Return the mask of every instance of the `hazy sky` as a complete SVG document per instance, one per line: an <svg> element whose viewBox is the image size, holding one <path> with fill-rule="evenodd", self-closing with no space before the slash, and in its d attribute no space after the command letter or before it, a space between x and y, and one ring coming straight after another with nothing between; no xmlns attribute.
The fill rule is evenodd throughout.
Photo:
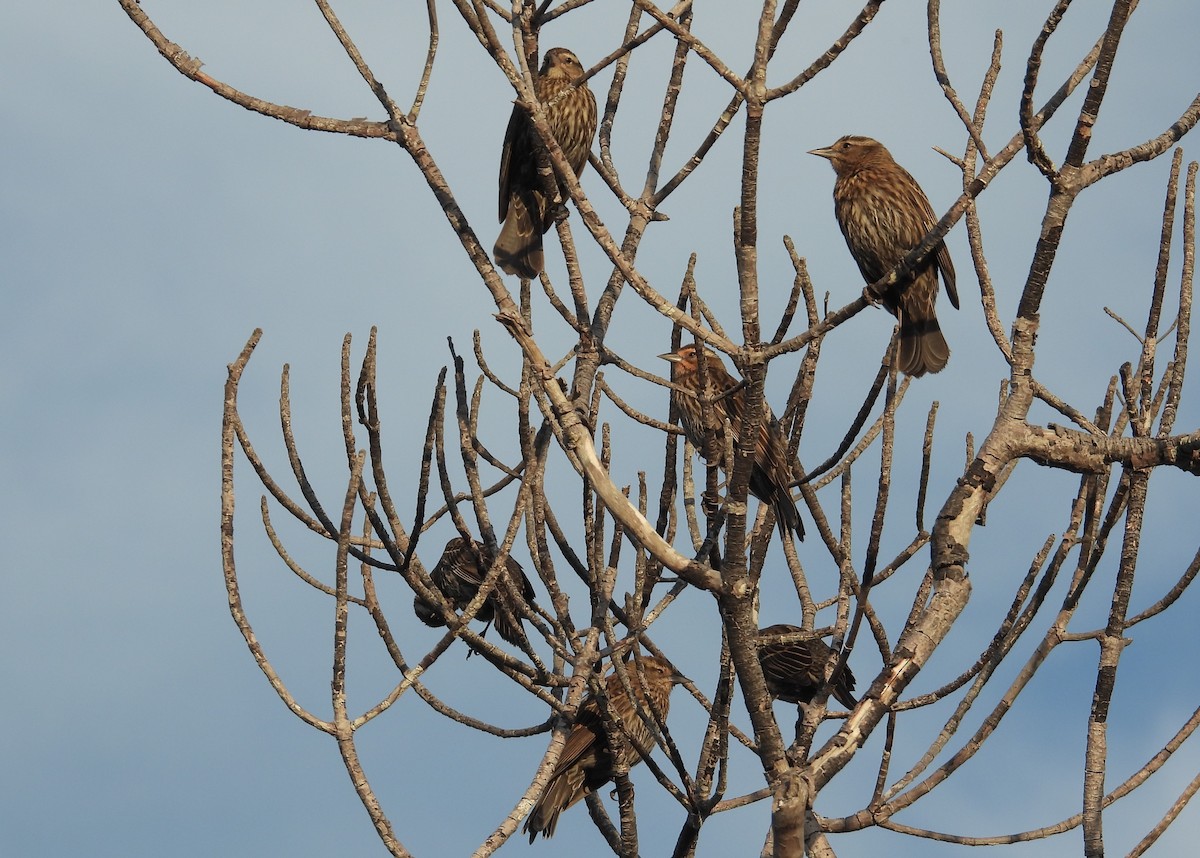
<svg viewBox="0 0 1200 858"><path fill-rule="evenodd" d="M176 73L114 3L9 4L0 27L0 241L6 309L1 318L0 510L3 520L0 678L8 717L0 742L0 853L9 856L384 855L330 738L306 727L278 702L229 619L219 557L219 445L224 371L257 326L266 332L242 386L243 410L258 449L281 480L288 475L278 431L279 369L289 363L296 434L326 508L337 509L346 486L337 393L342 336L352 334L357 362L372 325L379 328L381 396L390 475L412 510L410 485L447 336L468 357L476 329L494 369L513 382L520 357L414 165L395 145L303 131L240 109ZM962 153L964 132L930 75L922 2L894 0L834 68L767 113L760 225L764 331L773 331L793 277L781 236L790 234L832 309L855 298L862 286L831 215L832 170L804 152L852 131L882 138L944 212L961 188L956 168L930 147ZM1136 358L1137 344L1102 308L1144 327L1170 156L1105 181L1073 211L1043 309L1037 377L1090 414L1119 364ZM498 824L534 774L546 737L504 742L445 725L411 694L360 734L362 761L403 842L418 855L465 855ZM1077 810L1097 646L1086 641L1059 649L988 748L950 785L898 817L903 823L983 836L1051 824ZM215 77L254 95L333 117L383 116L312 4L145 1L152 19ZM881 553L891 558L907 540L926 409L941 403L928 522L962 470L965 433L986 436L1006 369L985 328L963 226L950 235L964 307L941 312L954 355L946 372L913 384L901 416L894 491L901 500ZM440 4L441 51L421 120L422 133L486 245L495 237L495 172L512 94L447 2ZM1079 478L1022 464L971 544L972 601L949 640L911 690L920 694L952 678L986 646L1041 541L1062 531ZM1122 149L1162 133L1200 90L1200 6L1190 0L1143 2L1124 40L1090 155ZM328 716L332 604L292 578L268 547L257 514L261 489L238 461L239 572L255 631L298 700ZM1159 749L1200 702L1195 587L1165 618L1132 632L1110 719L1110 786ZM637 264L663 294L675 294L693 250L699 287L732 332L739 331L729 231L741 144L739 119L693 178L663 208L672 221L648 237ZM993 152L1014 134L1025 56L1051 3L943 3L947 64L964 100L975 98L996 27L1004 30L1004 66L984 135ZM871 309L827 340L801 455L813 465L834 450L874 375L893 320ZM1047 186L1020 156L980 201L992 277L1007 326L1027 273ZM1131 614L1160 598L1196 552L1196 480L1166 472L1155 476ZM407 104L424 59L424 4L339 3L334 7L392 97ZM539 722L546 713L456 646L428 680L451 704L510 728ZM660 38L638 54L614 138L623 180L638 190L673 42ZM1163 771L1105 818L1110 854L1125 854L1200 768L1195 738ZM689 591L665 618L655 638L711 691L716 614L709 596ZM850 21L852 3L804 2L771 72L776 84L804 69ZM729 97L712 71L693 58L663 174L679 169ZM567 44L589 65L619 43L625 5L600 3L547 29L542 45ZM1039 105L1101 32L1109 4L1073 7L1047 54ZM610 346L647 369L669 341L669 324L627 295L618 309ZM372 630L359 616L352 626L351 709L366 709L396 681ZM696 31L738 70L748 66L755 16L736 21L732 4L698 1ZM757 855L769 813L766 802L713 820L701 840L702 856ZM640 771L643 855L668 854L684 814ZM829 816L859 810L873 787L878 736L817 804ZM838 855L951 856L965 851L877 831L833 840ZM564 815L558 839L531 847L515 837L503 854L607 854L580 807ZM380 584L413 661L437 636L414 621L403 586ZM272 509L295 555L328 581L334 551ZM923 560L874 597L894 636L908 611ZM622 485L661 468L660 445L618 445L612 471ZM949 713L903 726L891 779L906 771ZM1102 627L1117 552L1112 552L1072 632ZM665 418L666 394L611 369L608 380L638 407ZM1191 806L1152 854L1181 855L1200 837L1200 814ZM977 726L1045 630L1041 617L968 725ZM544 348L556 358L571 346L542 296L535 295ZM1018 856L1081 854L1079 830L1013 851ZM618 237L621 210L593 172L582 183ZM671 725L694 751L699 710L678 695ZM1078 94L1044 135L1056 163L1072 128ZM837 571L813 541L801 553L828 596ZM794 620L783 584L764 592L763 622ZM752 758L737 757L730 796L762 784ZM1192 432L1200 421L1193 370L1175 430ZM869 516L874 482L870 458L857 474L856 513ZM864 689L880 665L865 643L850 661ZM610 270L587 249L588 296L598 295ZM773 368L769 393L783 397L796 356ZM560 457L556 484L568 504L579 494ZM510 460L515 449L502 424L487 443ZM1182 252L1174 250L1167 295L1172 314ZM861 564L869 518L859 518L854 558ZM484 402L505 416L510 405L492 392ZM837 510L837 486L821 493L828 512ZM426 563L451 532L439 525ZM556 239L547 256L564 284ZM1051 613L1063 596L1065 576L1047 602ZM1034 420L1066 422L1040 407Z"/></svg>

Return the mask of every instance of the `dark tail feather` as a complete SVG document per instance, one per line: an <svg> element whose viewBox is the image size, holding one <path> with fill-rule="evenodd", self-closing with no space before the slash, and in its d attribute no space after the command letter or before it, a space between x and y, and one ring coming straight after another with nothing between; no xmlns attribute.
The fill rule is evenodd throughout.
<svg viewBox="0 0 1200 858"><path fill-rule="evenodd" d="M844 706L851 710L856 709L857 701L853 694L855 679L847 664L834 680L831 690L832 695Z"/></svg>
<svg viewBox="0 0 1200 858"><path fill-rule="evenodd" d="M514 193L510 198L508 209L502 229L494 247L494 257L497 265L506 273L529 279L536 278L544 267L544 259L542 239L541 218L535 223L526 200Z"/></svg>
<svg viewBox="0 0 1200 858"><path fill-rule="evenodd" d="M950 353L948 345L941 331L937 317L927 319L906 319L901 322L898 340L898 366L901 371L912 377L920 377L928 373L937 373L946 366Z"/></svg>
<svg viewBox="0 0 1200 858"><path fill-rule="evenodd" d="M774 481L769 473L756 464L751 474L749 489L750 494L762 501L770 504L773 508L780 533L785 539L789 533L794 533L801 542L804 538L804 530L799 511L789 489L782 479Z"/></svg>
<svg viewBox="0 0 1200 858"><path fill-rule="evenodd" d="M531 811L523 827L523 832L528 834L531 845L539 834L548 839L554 835L561 812L586 796L587 792L576 790L577 796L564 795L564 791L571 791L571 785L565 783L561 776L552 780L541 797Z"/></svg>
<svg viewBox="0 0 1200 858"><path fill-rule="evenodd" d="M775 500L772 505L774 509L781 534L786 538L789 532L795 533L799 541L803 541L805 534L804 527L798 509L789 492L784 491Z"/></svg>
<svg viewBox="0 0 1200 858"><path fill-rule="evenodd" d="M514 612L511 621L505 609L497 605L494 616L494 625L501 638L517 647L527 640L524 630L521 617ZM501 582L496 586L502 586Z"/></svg>
<svg viewBox="0 0 1200 858"><path fill-rule="evenodd" d="M559 813L545 814L540 807L535 807L534 813L525 823L523 831L528 834L530 845L535 841L539 833L548 838L553 836L558 819Z"/></svg>

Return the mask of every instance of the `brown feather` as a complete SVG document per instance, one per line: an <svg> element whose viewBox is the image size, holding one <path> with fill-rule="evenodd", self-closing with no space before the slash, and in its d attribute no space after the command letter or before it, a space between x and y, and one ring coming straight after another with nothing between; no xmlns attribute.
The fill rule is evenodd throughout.
<svg viewBox="0 0 1200 858"><path fill-rule="evenodd" d="M542 145L524 108L516 104L510 117L502 150L499 178L499 217L503 226L494 248L496 263L503 271L528 279L535 278L544 267L543 235L555 221L553 208L545 197L538 171L538 153ZM595 99L585 83L573 86L584 70L575 54L564 48L553 48L546 52L542 66L535 80L535 93L545 109L550 128L567 161L577 176L581 174L587 162L598 119ZM566 192L560 187L559 196L566 199Z"/></svg>
<svg viewBox="0 0 1200 858"><path fill-rule="evenodd" d="M460 612L476 595L488 572L494 563L494 558L476 541L455 537L447 543L440 558L430 573L431 580L455 610ZM519 603L514 597L512 588L519 587L522 599L529 604L533 604L534 590L519 563L510 556L506 560L505 569L474 618L486 622L494 622L498 634L509 643L518 645L525 639ZM437 606L418 595L414 599L414 611L420 620L431 627L440 627L446 624Z"/></svg>
<svg viewBox="0 0 1200 858"><path fill-rule="evenodd" d="M613 778L613 757L605 731L599 702L589 694L581 703L557 764L544 791L533 807L523 829L532 844L539 833L548 838L554 834L559 815ZM637 703L631 700L617 673L610 673L605 682L605 695L612 715L622 727L633 757L626 756L626 762L633 766L654 748L654 734L636 713L639 706L654 720L655 714L664 721L668 713L670 692L679 678L671 666L662 659L646 656L641 658L641 682L632 663L628 667L628 678Z"/></svg>
<svg viewBox="0 0 1200 858"><path fill-rule="evenodd" d="M728 472L731 464L726 461L725 425L731 426L733 445L737 444L746 407L745 391L738 381L727 372L719 356L711 350L704 349L705 367L702 381L697 347L690 344L660 357L670 362L672 382L689 393L672 392L684 431L706 461ZM801 541L804 537L804 527L789 488L795 477L787 453L788 442L777 419L769 412L767 421L760 425L755 447L755 459L749 482L749 493L773 506L781 532L795 532Z"/></svg>
<svg viewBox="0 0 1200 858"><path fill-rule="evenodd" d="M824 684L826 668L833 655L832 649L815 634L793 625L776 624L760 630L758 640L758 656L769 691L773 696L791 703L810 703ZM830 692L840 703L851 710L858 704L853 695L855 679L847 664L834 679Z"/></svg>
<svg viewBox="0 0 1200 858"><path fill-rule="evenodd" d="M886 147L871 138L851 135L843 137L830 146L810 152L829 159L837 176L833 191L836 219L864 279L871 284L891 271L937 222L930 202L914 178L892 158ZM907 277L888 289L882 297L884 305L899 320L898 365L903 372L915 377L943 369L949 358L949 348L939 326L936 309L939 270L952 306L959 307L952 259L944 242L939 242L933 252Z"/></svg>

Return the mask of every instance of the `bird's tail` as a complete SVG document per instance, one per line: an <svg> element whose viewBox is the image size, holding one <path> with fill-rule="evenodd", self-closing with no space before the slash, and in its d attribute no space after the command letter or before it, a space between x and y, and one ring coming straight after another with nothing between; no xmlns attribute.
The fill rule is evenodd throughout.
<svg viewBox="0 0 1200 858"><path fill-rule="evenodd" d="M901 320L898 338L898 368L909 376L920 377L928 373L937 373L945 367L949 358L950 350L941 330L936 315L926 319L909 316Z"/></svg>
<svg viewBox="0 0 1200 858"><path fill-rule="evenodd" d="M797 507L789 491L783 490L777 496L772 504L780 531L785 538L789 532L794 533L799 541L803 541L805 533L803 524Z"/></svg>
<svg viewBox="0 0 1200 858"><path fill-rule="evenodd" d="M539 833L548 838L554 835L558 820L561 812L585 797L591 790L581 789L582 783L574 784L566 782L570 780L562 773L552 779L542 796L535 804L522 830L529 835L529 843L533 843Z"/></svg>
<svg viewBox="0 0 1200 858"><path fill-rule="evenodd" d="M511 601L499 596L494 613L494 624L498 634L506 641L516 646L527 643L527 638L524 631L522 617L514 608ZM497 582L497 588L505 586L504 582ZM494 594L492 598L497 598Z"/></svg>
<svg viewBox="0 0 1200 858"><path fill-rule="evenodd" d="M831 690L832 695L844 706L851 711L856 708L858 702L854 696L853 691L855 683L855 679L848 665L845 665L839 675L835 677Z"/></svg>
<svg viewBox="0 0 1200 858"><path fill-rule="evenodd" d="M542 218L539 213L531 212L530 207L539 208L537 198L529 199L515 192L510 198L507 212L502 229L494 247L494 257L497 265L506 273L529 279L536 278L544 267L544 259L542 235Z"/></svg>

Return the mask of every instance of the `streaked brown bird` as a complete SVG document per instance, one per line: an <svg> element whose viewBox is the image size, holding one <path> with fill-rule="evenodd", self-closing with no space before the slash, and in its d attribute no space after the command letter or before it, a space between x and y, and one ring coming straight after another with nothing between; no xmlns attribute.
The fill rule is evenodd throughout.
<svg viewBox="0 0 1200 858"><path fill-rule="evenodd" d="M532 844L539 832L546 837L553 836L560 813L613 779L613 758L598 701L590 693L582 702L559 759L545 790L534 806L523 828ZM653 721L655 711L664 721L668 713L670 693L674 685L682 679L666 661L656 657L645 656L640 659L642 682L632 662L628 666L627 674L637 702ZM654 748L654 735L637 714L635 704L626 691L617 673L613 672L606 678L605 693L610 711L623 727L629 750L625 760L632 767Z"/></svg>
<svg viewBox="0 0 1200 858"><path fill-rule="evenodd" d="M794 625L776 624L760 630L758 637L758 656L769 692L775 697L791 703L810 703L824 683L826 667L834 652L818 635ZM830 692L840 703L851 710L858 704L853 695L855 679L847 664L834 680Z"/></svg>
<svg viewBox="0 0 1200 858"><path fill-rule="evenodd" d="M507 273L529 279L536 278L544 266L543 235L554 223L553 201L546 199L538 172L537 153L542 143L533 129L527 110L517 104L512 112L505 135L499 174L499 217L503 226L494 247L496 264ZM586 84L571 85L585 73L577 56L569 50L559 47L547 51L535 81L537 99L543 104L551 131L576 176L580 175L586 165L598 122L596 101ZM560 195L565 201L567 192L560 188Z"/></svg>
<svg viewBox="0 0 1200 858"><path fill-rule="evenodd" d="M833 192L836 218L852 255L867 283L875 282L891 270L913 249L937 222L930 201L910 173L900 166L882 144L866 136L843 136L830 146L809 151L830 161L837 175ZM940 242L916 270L886 291L882 303L899 320L898 369L913 377L939 372L947 363L950 351L936 317L939 270L951 303L957 309L959 305L952 261L944 242Z"/></svg>
<svg viewBox="0 0 1200 858"><path fill-rule="evenodd" d="M726 462L725 422L732 427L734 447L738 442L741 424L746 407L745 387L727 371L719 356L710 349L704 349L705 366L702 378L698 348L689 343L675 351L658 356L671 363L671 378L674 384L688 392L672 391L684 432L707 462L728 472L730 463ZM749 493L773 507L782 533L794 532L801 541L804 537L804 528L789 488L795 476L787 455L788 441L778 421L772 413L761 427L755 446L755 459L749 482Z"/></svg>
<svg viewBox="0 0 1200 858"><path fill-rule="evenodd" d="M483 581L495 560L476 540L467 540L459 536L450 540L430 574L432 581L454 608L460 611L476 596ZM510 586L519 588L526 602L532 604L535 592L519 563L510 556L506 560L506 568L474 618L493 624L502 638L512 644L519 645L525 638L520 615L509 590ZM417 595L414 599L414 613L427 626L436 627L447 625L441 613L434 604ZM505 606L514 619L510 621L501 605Z"/></svg>

